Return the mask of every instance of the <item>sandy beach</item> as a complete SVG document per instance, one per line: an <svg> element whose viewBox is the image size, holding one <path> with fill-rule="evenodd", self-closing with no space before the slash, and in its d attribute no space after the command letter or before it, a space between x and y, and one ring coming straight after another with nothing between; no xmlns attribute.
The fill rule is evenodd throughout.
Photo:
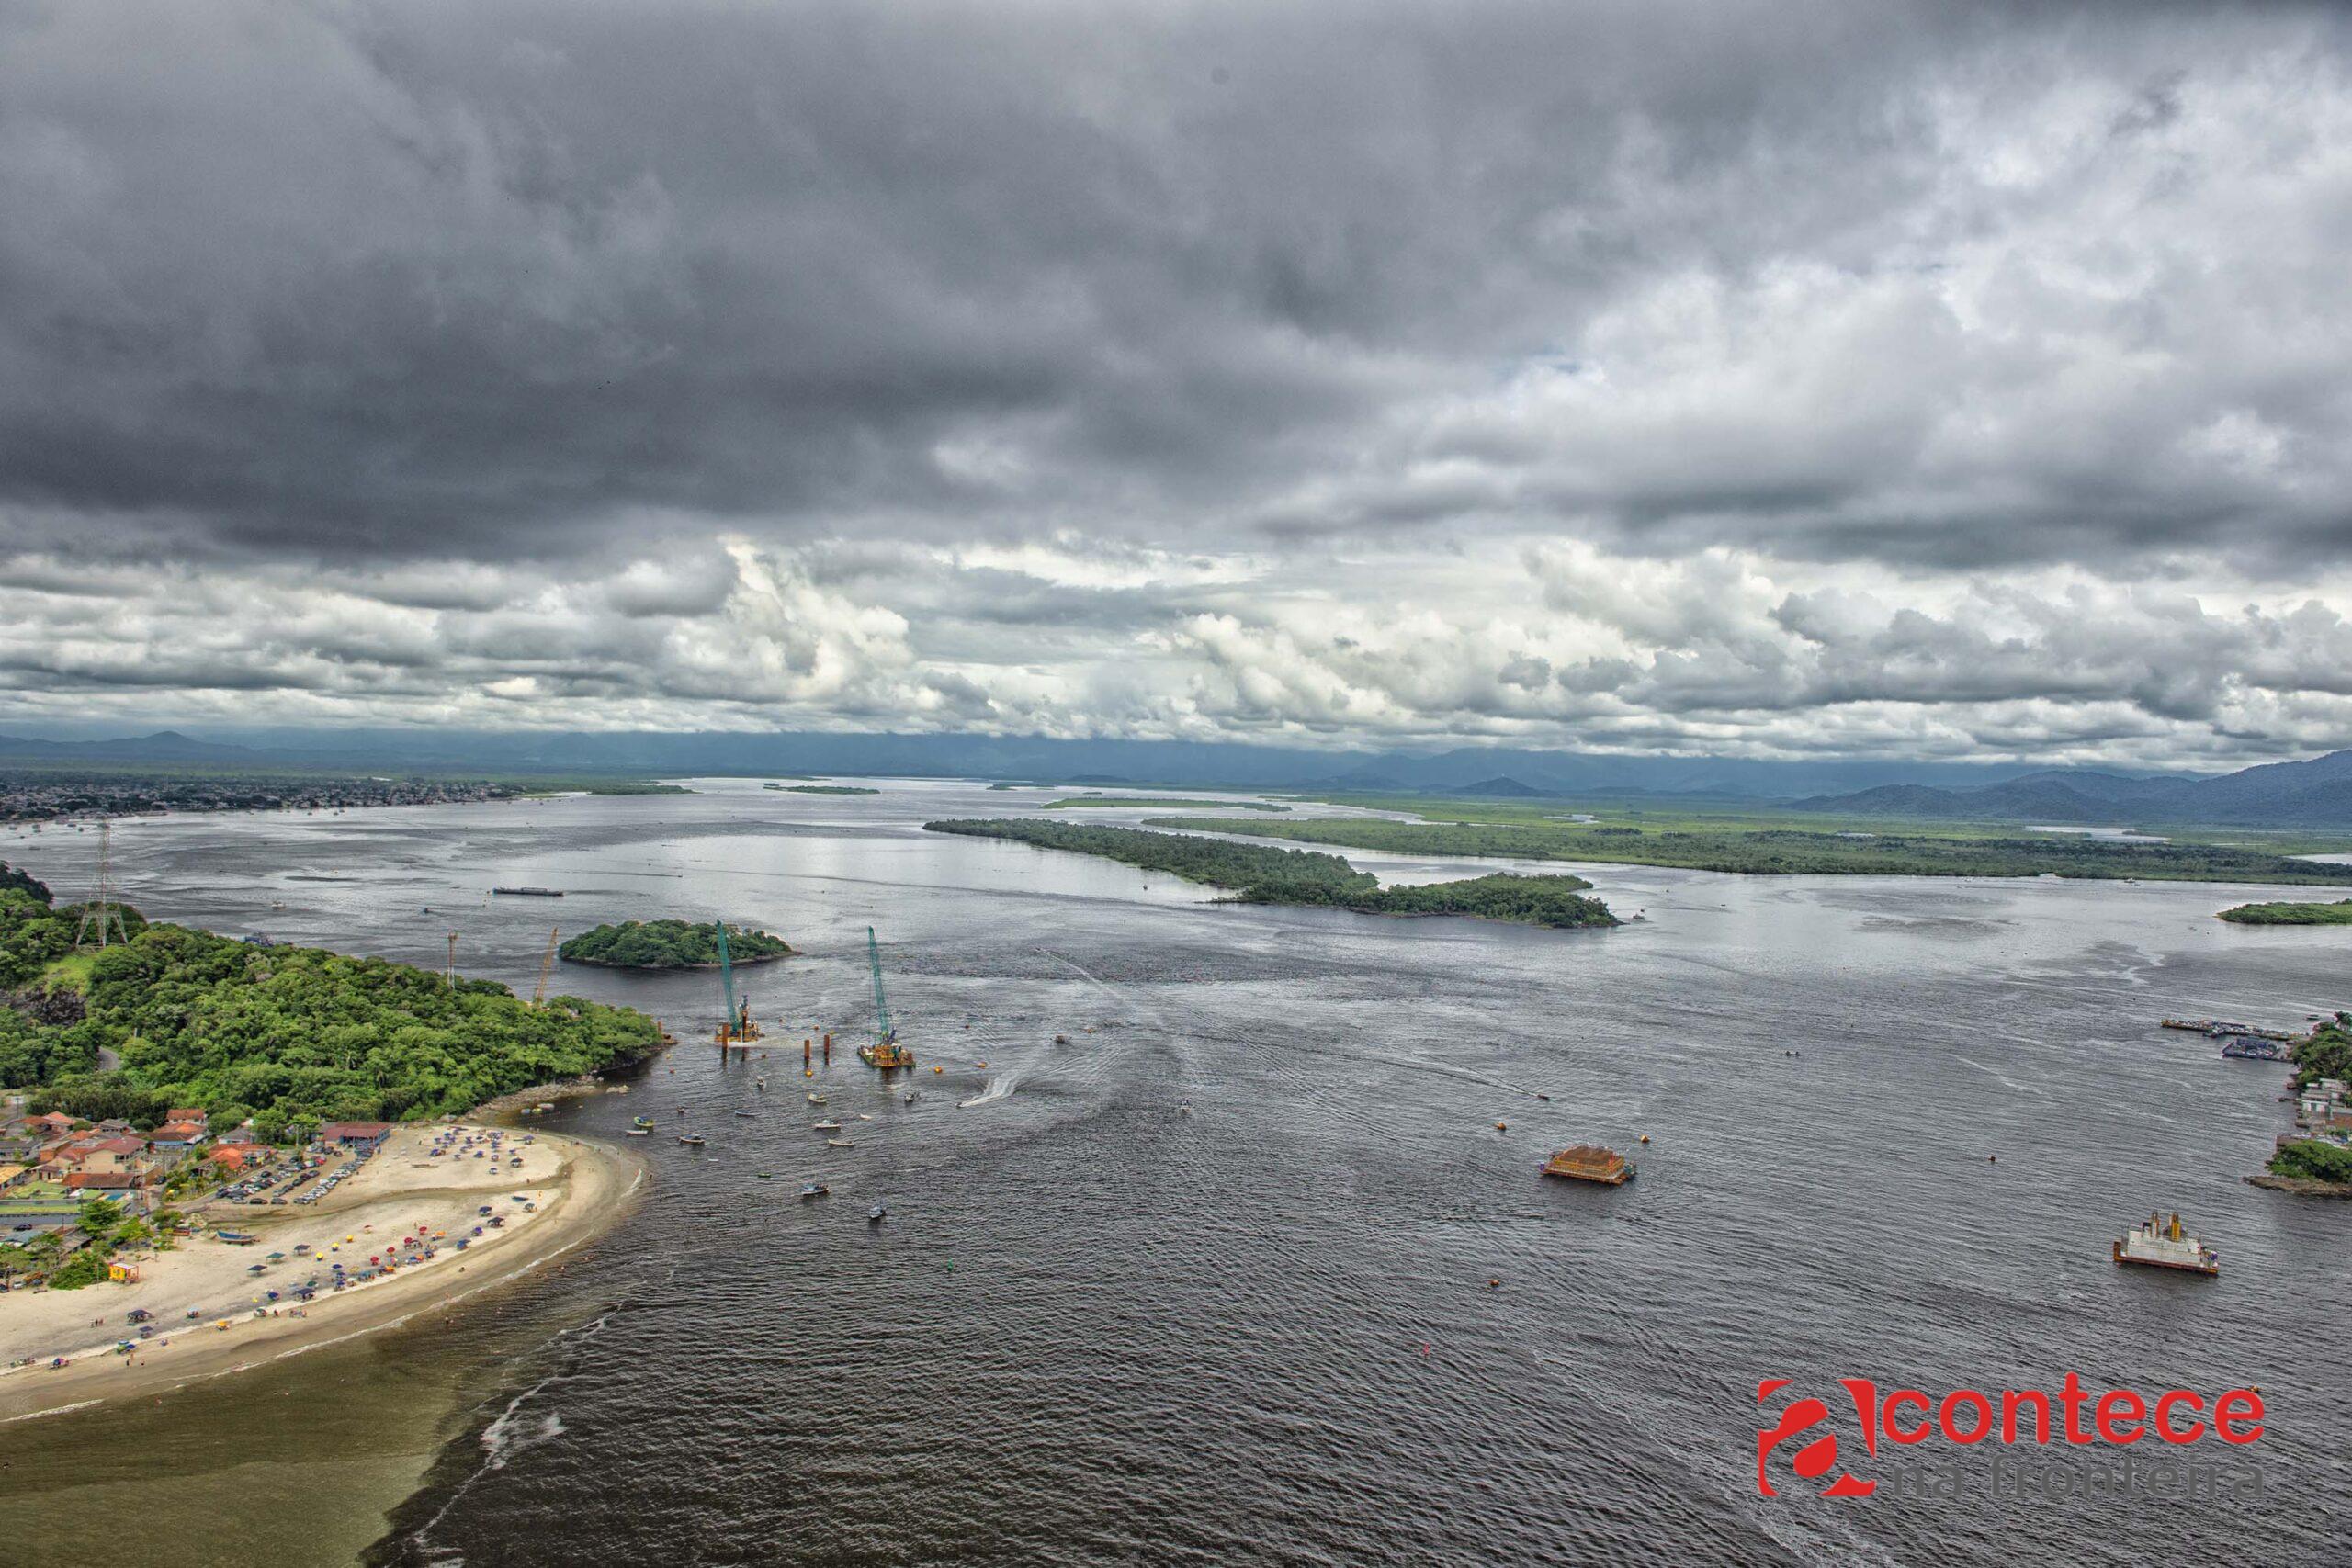
<svg viewBox="0 0 2352 1568"><path fill-rule="evenodd" d="M250 1247L198 1237L141 1258L139 1282L0 1294L0 1363L31 1356L35 1364L0 1371L0 1422L17 1421L114 1399L152 1396L449 1307L576 1248L626 1213L644 1177L643 1164L621 1149L526 1128L503 1129L507 1159L430 1156L427 1151L445 1125L399 1129L371 1162L324 1202L306 1208L217 1207L201 1213L215 1225L260 1238ZM290 1289L340 1263L356 1273L418 1228L438 1234L435 1257L300 1304ZM125 1314L142 1306L153 1314L153 1335L128 1357L116 1353L118 1341L137 1336ZM470 1237L484 1205L504 1217L504 1226ZM480 1140L486 1124L467 1122L462 1132Z"/></svg>

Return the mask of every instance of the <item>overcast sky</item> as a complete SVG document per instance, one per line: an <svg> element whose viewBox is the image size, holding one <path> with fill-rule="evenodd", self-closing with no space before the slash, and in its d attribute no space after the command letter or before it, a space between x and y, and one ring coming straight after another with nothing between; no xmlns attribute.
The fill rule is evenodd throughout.
<svg viewBox="0 0 2352 1568"><path fill-rule="evenodd" d="M1826 3L1003 5L0 0L0 725L296 723L481 727L944 728L1325 744L1436 743L2210 765L2352 746L2352 21L2335 9Z"/></svg>

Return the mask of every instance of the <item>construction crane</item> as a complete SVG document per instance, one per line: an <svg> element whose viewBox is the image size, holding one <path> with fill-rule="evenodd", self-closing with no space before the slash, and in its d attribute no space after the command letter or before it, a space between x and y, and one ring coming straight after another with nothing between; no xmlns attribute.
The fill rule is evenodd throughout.
<svg viewBox="0 0 2352 1568"><path fill-rule="evenodd" d="M550 936L544 953L531 1006L536 1010L543 1004L548 980L556 953L560 928L551 928Z"/></svg>
<svg viewBox="0 0 2352 1568"><path fill-rule="evenodd" d="M878 954L878 945L873 927L868 927L869 964L875 998L876 1038L872 1044L859 1046L859 1056L868 1065L885 1071L915 1066L915 1059L911 1050L898 1042L897 1032L889 1021Z"/></svg>
<svg viewBox="0 0 2352 1568"><path fill-rule="evenodd" d="M723 987L727 1009L726 1020L720 1026L716 1038L721 1048L748 1048L750 1043L760 1038L760 1031L751 1016L749 999L745 998L739 1003L735 990L726 922L720 920L714 923Z"/></svg>

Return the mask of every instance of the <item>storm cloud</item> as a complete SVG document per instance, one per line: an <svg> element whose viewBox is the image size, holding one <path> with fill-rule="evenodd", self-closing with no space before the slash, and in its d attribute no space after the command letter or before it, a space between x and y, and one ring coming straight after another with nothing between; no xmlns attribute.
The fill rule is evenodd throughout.
<svg viewBox="0 0 2352 1568"><path fill-rule="evenodd" d="M2352 32L2330 7L1705 4L1086 6L0 3L0 720L942 728L1329 742L1469 740L1721 751L2221 762L2352 743Z"/></svg>

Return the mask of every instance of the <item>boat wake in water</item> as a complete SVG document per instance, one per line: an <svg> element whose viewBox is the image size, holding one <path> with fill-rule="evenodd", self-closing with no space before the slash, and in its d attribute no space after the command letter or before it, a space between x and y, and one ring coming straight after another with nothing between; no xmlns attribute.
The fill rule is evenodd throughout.
<svg viewBox="0 0 2352 1568"><path fill-rule="evenodd" d="M1018 1074L1005 1073L993 1077L981 1092L968 1100L959 1102L959 1108L970 1108L1010 1098L1017 1085Z"/></svg>

